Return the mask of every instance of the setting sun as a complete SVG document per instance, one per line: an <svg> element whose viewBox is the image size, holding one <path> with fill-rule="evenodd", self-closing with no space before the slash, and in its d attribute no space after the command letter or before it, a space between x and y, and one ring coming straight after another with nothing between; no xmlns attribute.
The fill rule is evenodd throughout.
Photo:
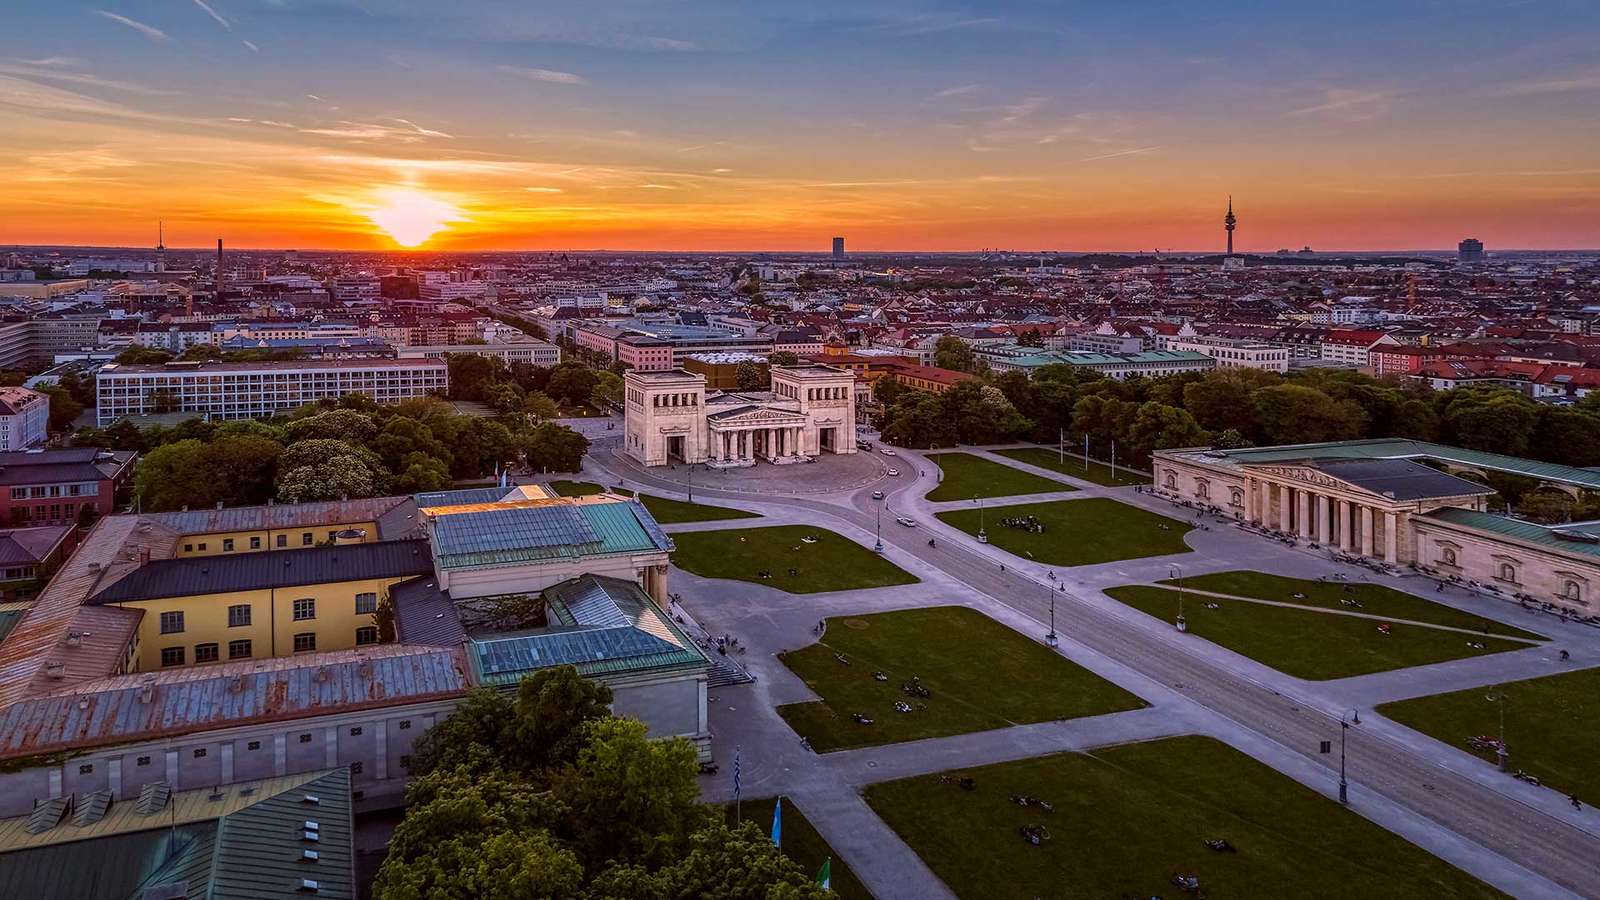
<svg viewBox="0 0 1600 900"><path fill-rule="evenodd" d="M465 220L466 216L462 209L440 198L410 187L387 187L374 192L372 203L359 206L357 210L401 246L410 248L419 246L452 223Z"/></svg>

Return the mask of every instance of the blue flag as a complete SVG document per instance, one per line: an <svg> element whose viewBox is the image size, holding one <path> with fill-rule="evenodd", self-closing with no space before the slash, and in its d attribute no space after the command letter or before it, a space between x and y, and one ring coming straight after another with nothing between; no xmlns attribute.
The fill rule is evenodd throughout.
<svg viewBox="0 0 1600 900"><path fill-rule="evenodd" d="M781 796L776 801L771 829L771 841L781 849L781 819L782 801Z"/></svg>
<svg viewBox="0 0 1600 900"><path fill-rule="evenodd" d="M741 769L740 750L736 748L733 770L733 789L736 800L740 798L741 782Z"/></svg>

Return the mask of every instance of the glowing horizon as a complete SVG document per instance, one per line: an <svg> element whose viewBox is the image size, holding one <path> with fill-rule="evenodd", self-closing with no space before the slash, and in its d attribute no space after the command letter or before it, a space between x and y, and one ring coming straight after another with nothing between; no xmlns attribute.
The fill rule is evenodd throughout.
<svg viewBox="0 0 1600 900"><path fill-rule="evenodd" d="M0 58L2 240L10 243L147 247L164 219L168 246L313 249L819 251L840 234L854 251L1068 250L1077 251L1220 250L1225 197L1235 195L1240 252L1447 249L1471 235L1495 250L1600 248L1600 69L1592 52L1596 23L1543 8L1464 8L1448 19L1365 1L1328 9L1277 11L1230 5L1068 10L1015 0L938 6L907 0L715 11L622 0L606 15L469 0L421 15L399 0L216 0L211 9L129 0L109 14L59 5L18 14L34 40L27 53Z"/></svg>

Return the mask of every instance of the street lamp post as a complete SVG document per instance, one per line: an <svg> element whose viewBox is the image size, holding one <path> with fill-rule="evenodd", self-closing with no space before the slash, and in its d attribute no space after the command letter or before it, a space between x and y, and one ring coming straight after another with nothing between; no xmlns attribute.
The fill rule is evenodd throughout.
<svg viewBox="0 0 1600 900"><path fill-rule="evenodd" d="M876 527L876 536L874 548L875 552L883 553L883 546L881 538L881 520L884 503L884 501L880 501L877 506Z"/></svg>
<svg viewBox="0 0 1600 900"><path fill-rule="evenodd" d="M687 493L689 502L693 503L693 475L694 467L691 463L688 468L688 488Z"/></svg>
<svg viewBox="0 0 1600 900"><path fill-rule="evenodd" d="M1346 733L1351 725L1341 713L1340 770L1339 793L1339 803L1348 805L1348 783L1346 775Z"/></svg>
<svg viewBox="0 0 1600 900"><path fill-rule="evenodd" d="M1056 591L1050 592L1050 629L1047 635L1047 641L1050 647L1054 647L1058 646L1058 636L1056 632L1055 621ZM1056 587L1058 591L1064 588L1059 582Z"/></svg>
<svg viewBox="0 0 1600 900"><path fill-rule="evenodd" d="M1178 612L1175 622L1176 630L1181 633L1187 630L1186 619L1183 612L1183 598L1182 573L1180 565L1172 564L1169 570L1169 575L1175 579L1177 583L1178 605Z"/></svg>
<svg viewBox="0 0 1600 900"><path fill-rule="evenodd" d="M981 543L986 543L988 542L984 520L984 509L983 502L981 497L974 497L975 502L979 505L980 513L980 529L977 535L977 540Z"/></svg>
<svg viewBox="0 0 1600 900"><path fill-rule="evenodd" d="M1498 729L1497 758L1499 770L1503 772L1509 772L1509 756L1505 738L1505 707L1506 693L1502 687L1493 696L1498 706Z"/></svg>

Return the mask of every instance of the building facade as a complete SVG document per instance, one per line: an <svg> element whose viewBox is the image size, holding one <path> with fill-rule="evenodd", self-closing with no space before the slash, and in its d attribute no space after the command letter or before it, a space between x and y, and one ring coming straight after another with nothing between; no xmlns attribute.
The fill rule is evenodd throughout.
<svg viewBox="0 0 1600 900"><path fill-rule="evenodd" d="M1186 449L1156 451L1153 462L1154 493L1167 499L1213 509L1257 526L1353 556L1470 582L1505 597L1552 603L1575 615L1590 616L1600 609L1600 522L1548 526L1489 512L1487 501L1495 491L1482 481L1489 472L1534 478L1544 487L1577 494L1600 490L1600 472L1406 439L1369 440L1232 450Z"/></svg>
<svg viewBox="0 0 1600 900"><path fill-rule="evenodd" d="M166 412L194 413L209 420L221 420L265 417L322 400L360 393L383 405L443 393L448 389L448 367L442 359L365 359L238 363L177 361L158 365L107 364L97 373L97 424L104 428L122 419Z"/></svg>
<svg viewBox="0 0 1600 900"><path fill-rule="evenodd" d="M0 389L0 452L22 450L45 442L47 438L50 413L50 400L48 395L23 387L12 386Z"/></svg>
<svg viewBox="0 0 1600 900"><path fill-rule="evenodd" d="M118 490L126 485L132 477L136 455L133 451L113 451L88 447L0 453L0 527L22 527L48 525L75 525L86 518L109 516L115 511Z"/></svg>
<svg viewBox="0 0 1600 900"><path fill-rule="evenodd" d="M421 345L397 348L395 356L400 359L443 359L449 355L472 355L500 358L505 364L522 363L540 367L553 367L561 361L561 348L547 342L528 339L523 340L478 344Z"/></svg>
<svg viewBox="0 0 1600 900"><path fill-rule="evenodd" d="M803 462L825 453L856 453L855 375L846 370L818 364L770 367L771 390L707 393L706 377L679 369L662 372L628 372L625 378L625 452L649 467L676 462L721 467L751 466L759 459L776 464Z"/></svg>

